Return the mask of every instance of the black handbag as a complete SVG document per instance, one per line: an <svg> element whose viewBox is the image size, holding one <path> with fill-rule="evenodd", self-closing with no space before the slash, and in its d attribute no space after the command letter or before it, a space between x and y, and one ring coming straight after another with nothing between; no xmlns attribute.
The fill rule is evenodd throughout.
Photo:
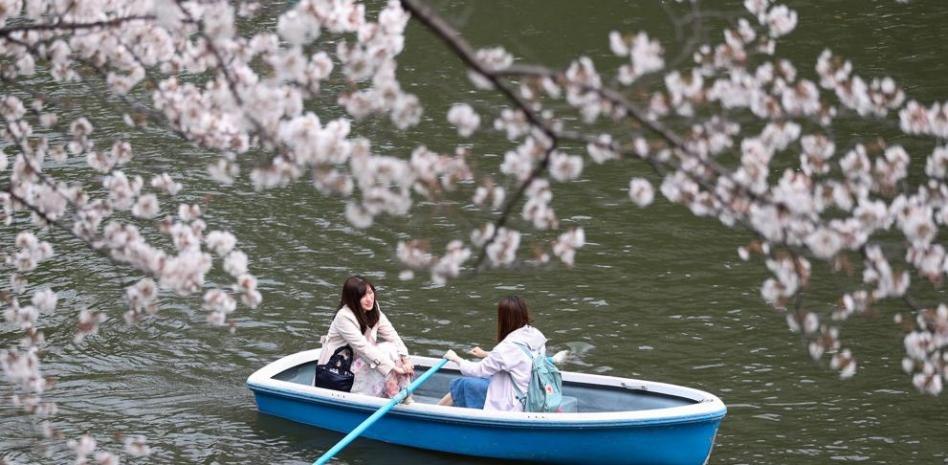
<svg viewBox="0 0 948 465"><path fill-rule="evenodd" d="M350 346L346 345L336 349L326 364L316 366L314 382L314 386L340 391L349 392L352 387L354 376L350 368L353 358L353 352Z"/></svg>

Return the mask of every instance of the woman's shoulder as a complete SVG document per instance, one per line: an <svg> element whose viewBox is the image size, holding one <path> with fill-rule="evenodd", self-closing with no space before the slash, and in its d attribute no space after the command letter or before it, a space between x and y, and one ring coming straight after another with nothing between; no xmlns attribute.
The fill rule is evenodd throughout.
<svg viewBox="0 0 948 465"><path fill-rule="evenodd" d="M355 315L348 307L344 305L337 310L333 318L333 322L340 321L351 321L358 322L358 321Z"/></svg>
<svg viewBox="0 0 948 465"><path fill-rule="evenodd" d="M499 346L506 343L512 346L526 345L535 351L540 345L545 345L546 339L542 332L534 327L529 325L526 325L513 331L502 341L497 345Z"/></svg>
<svg viewBox="0 0 948 465"><path fill-rule="evenodd" d="M540 330L533 326L529 325L525 325L509 333L507 337L503 340L513 339L513 340L525 338L530 338L534 337L543 336L543 334Z"/></svg>

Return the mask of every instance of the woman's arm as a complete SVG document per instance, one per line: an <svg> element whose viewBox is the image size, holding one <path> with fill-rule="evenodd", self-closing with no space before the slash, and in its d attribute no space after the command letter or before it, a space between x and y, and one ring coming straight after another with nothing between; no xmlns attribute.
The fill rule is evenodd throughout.
<svg viewBox="0 0 948 465"><path fill-rule="evenodd" d="M484 359L478 362L472 362L456 357L455 361L459 366L462 375L476 377L487 378L500 371L506 371L507 365L501 345L499 345L488 353Z"/></svg>
<svg viewBox="0 0 948 465"><path fill-rule="evenodd" d="M478 358L485 358L490 353L486 351L485 351L478 346L476 346L468 352L470 354Z"/></svg>
<svg viewBox="0 0 948 465"><path fill-rule="evenodd" d="M382 352L372 345L361 332L358 322L348 309L341 309L333 323L340 335L353 350L357 354L369 362L371 368L375 369L384 375L388 374L395 365L384 356ZM351 315L344 315L344 312L349 312Z"/></svg>
<svg viewBox="0 0 948 465"><path fill-rule="evenodd" d="M380 318L378 324L378 334L381 339L394 343L396 345L397 351L400 356L407 357L409 354L407 347L401 339L394 327L384 313L380 312Z"/></svg>
<svg viewBox="0 0 948 465"><path fill-rule="evenodd" d="M378 325L378 333L379 337L394 344L401 361L403 370L406 370L406 374L414 374L414 367L411 361L407 347L401 339L388 318L380 311L380 317Z"/></svg>

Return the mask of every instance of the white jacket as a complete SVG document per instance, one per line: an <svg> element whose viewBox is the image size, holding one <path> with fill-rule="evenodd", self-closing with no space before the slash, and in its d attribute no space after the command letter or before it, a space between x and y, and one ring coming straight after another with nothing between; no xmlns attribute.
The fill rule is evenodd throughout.
<svg viewBox="0 0 948 465"><path fill-rule="evenodd" d="M516 392L512 383L510 373L522 392L527 393L532 367L532 361L516 343L526 344L534 354L538 351L545 355L545 348L546 338L540 331L528 324L510 333L490 351L487 357L478 362L462 360L459 365L461 373L466 376L490 378L484 410L517 411L522 411L523 407L520 401L516 399Z"/></svg>
<svg viewBox="0 0 948 465"><path fill-rule="evenodd" d="M409 351L384 313L379 310L379 321L374 327L368 328L364 335L361 331L356 315L345 305L336 314L329 328L327 335L321 339L322 347L318 364L326 364L336 349L347 344L352 348L355 356L360 357L373 368L386 376L395 364L379 350L372 341L388 341L395 344L399 355L407 356Z"/></svg>

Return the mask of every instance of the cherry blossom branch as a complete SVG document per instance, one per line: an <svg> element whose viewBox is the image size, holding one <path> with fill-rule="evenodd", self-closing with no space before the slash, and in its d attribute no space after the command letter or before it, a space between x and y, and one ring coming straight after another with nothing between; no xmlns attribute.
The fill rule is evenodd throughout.
<svg viewBox="0 0 948 465"><path fill-rule="evenodd" d="M51 224L64 231L70 236L84 244L89 249L104 257L114 265L121 268L130 265L115 260L105 247L95 245L96 242L102 243L101 237L97 240L84 238L79 235L71 228L52 218L44 211L15 192L11 184L2 189L12 198L43 219L46 223ZM68 204L73 208L73 217L75 221L79 207L67 196L58 189L52 179L35 166L29 158L28 153L21 138L15 136L14 138L23 155L23 160L34 174ZM9 133L10 121L6 119L6 124Z"/></svg>
<svg viewBox="0 0 948 465"><path fill-rule="evenodd" d="M618 90L605 86L596 86L580 85L584 91L597 93L603 98L611 103L619 106L629 113L637 123L643 126L663 140L671 147L712 171L719 177L733 178L731 172L712 160L695 153L679 135L657 120L648 116L636 105L631 102ZM532 77L557 78L563 75L563 71L557 71L541 65L528 65L514 64L507 68L495 72L498 76L517 77ZM716 192L714 186L709 184L709 180L690 171L683 171L679 165L668 167L674 171L682 171L694 181L700 184L709 192L722 201L722 205L726 204ZM780 207L779 203L773 201L767 196L760 195L747 189L737 182L733 182L734 186L740 190L741 194L753 200ZM653 169L655 163L666 164L671 164L664 160L655 160L651 156L646 158L653 164ZM816 221L815 225L824 226L824 222ZM748 226L749 230L758 234L753 228ZM811 221L801 216L797 217L807 221ZM601 142L592 142L602 146Z"/></svg>
<svg viewBox="0 0 948 465"><path fill-rule="evenodd" d="M671 163L672 158L668 157L657 159L648 157L654 168L658 163L671 165L673 169L689 178L704 189L706 194L712 195L720 202L720 206L705 205L705 209L710 209L716 214L728 214L731 221L737 220L747 227L745 221L748 210L728 210L730 204L719 196L713 183L716 177L725 179L732 188L741 192L735 199L744 202L752 201L754 203L772 208L778 215L792 218L792 221L805 226L804 231L810 231L809 236L801 236L785 237L790 231L778 230L780 238L764 238L768 242L773 242L787 248L794 258L783 264L778 259L774 265L768 264L777 273L780 268L791 264L791 269L780 271L782 273L791 273L803 281L809 272L796 269L802 263L799 255L818 256L822 253L824 259L840 250L839 243L834 248L817 250L817 245L811 244L810 241L830 240L824 235L822 240L817 233L828 230L835 234L846 234L844 230L836 231L831 223L831 219L821 215L812 216L805 211L798 212L792 205L787 205L785 200L780 200L773 196L780 194L775 187L769 187L762 191L753 191L739 181L733 172L720 166L715 162L692 151L688 142L658 120L647 116L619 92L609 87L589 86L581 83L577 87L584 87L584 91L597 93L603 99L623 109L640 125L654 133L672 149L672 153L683 157L682 161L703 166L708 172L698 172L693 168L683 169L685 165ZM485 78L489 79L498 87L498 79L490 79L495 76L523 77L530 72L534 77L553 78L562 83L564 73L550 70L543 67L531 67L520 65L514 65L503 69L493 70L493 74L481 73ZM847 350L834 355L831 365L834 369L838 369L843 377L851 376L855 371L854 359ZM819 354L825 348L837 349L836 332L831 327L829 332L820 336ZM778 20L786 20L791 24L796 21L792 13L775 8L771 13L770 20L776 16ZM783 293L796 294L803 291L796 283L790 288L780 291L780 283L770 286L777 289L777 295ZM885 90L894 88L891 84L882 84L882 92L891 93L893 103L898 101L897 90ZM806 318L808 333L818 329L811 318ZM757 225L748 228L759 237L763 237L763 231ZM907 180L903 177L898 187L902 191L908 193ZM889 163L897 163L899 154L895 153ZM939 384L931 388L932 392L940 390ZM806 249L800 242L805 237ZM815 118L815 115L803 114L808 118ZM881 105L888 105L883 99ZM884 111L880 111L879 116L884 115ZM786 197L788 193L784 192L782 196ZM887 150L886 157L891 157ZM865 245L864 241L859 241L860 244ZM933 111L938 111L937 105ZM790 76L789 81L795 80ZM566 85L575 85L573 82ZM579 139L588 139L581 136ZM887 94L884 98L889 98Z"/></svg>
<svg viewBox="0 0 948 465"><path fill-rule="evenodd" d="M548 166L550 157L561 135L559 131L551 127L537 115L528 104L502 81L502 77L521 77L528 76L553 78L562 74L546 67L534 65L513 65L499 69L488 68L476 56L474 50L457 30L451 26L436 12L426 4L412 0L402 0L402 4L420 21L455 53L467 66L483 76L524 114L530 123L541 130L553 141L540 162L531 172L512 197L507 200L501 214L495 222L492 234L482 246L474 266L479 269L487 255L487 248L496 238L516 204L523 196L530 185ZM588 87L584 90L595 92L626 110L638 122L659 136L671 146L717 172L719 176L728 172L712 161L692 153L683 139L661 123L647 116L619 92L608 87ZM683 171L694 181L701 185L724 205L727 205L708 180L689 171ZM669 162L647 157L648 162L659 175L665 171L658 166ZM748 225L743 218L737 218L748 230L760 235L756 230ZM742 189L744 194L754 199L756 194ZM672 170L681 171L679 166L673 166Z"/></svg>
<svg viewBox="0 0 948 465"><path fill-rule="evenodd" d="M530 105L505 84L501 80L501 75L497 69L489 68L477 58L474 49L463 37L458 30L451 26L435 10L425 3L417 0L400 0L403 7L412 14L412 17L420 22L452 51L468 67L486 78L500 94L518 109L532 126L540 130L550 141L542 157L512 196L505 201L505 205L500 215L493 223L494 227L490 237L482 244L474 265L475 269L480 268L487 256L488 247L496 240L501 227L505 225L518 202L522 199L530 185L548 168L551 156L558 145L558 136L555 130L531 109Z"/></svg>
<svg viewBox="0 0 948 465"><path fill-rule="evenodd" d="M1 190L8 194L12 198L43 219L45 223L53 225L58 229L67 233L67 235L80 242L87 248L102 257L106 259L115 266L121 269L135 269L128 264L117 260L108 252L108 248L103 246L96 246L94 242L86 239L78 235L69 227L63 224L59 221L48 216L46 212L31 203L26 199L15 193L11 186L7 186ZM136 271L145 271L140 269Z"/></svg>
<svg viewBox="0 0 948 465"><path fill-rule="evenodd" d="M135 111L145 113L155 122L161 123L167 121L164 115L145 104L131 98L127 95L116 94L114 95ZM90 60L80 57L76 62L85 65L98 75L106 83L108 74L105 69ZM33 98L47 100L47 96L40 94L13 81L4 76L0 76L0 82L15 86L25 92L30 94ZM29 43L8 37L4 39L25 48L33 54L39 56L43 55L35 43ZM93 89L85 79L78 79L90 92L96 93L100 101L109 102L107 96ZM124 44L118 36L114 36L130 55L141 65L141 61L133 51ZM150 75L146 73L146 78L160 91L157 81ZM185 140L189 140L184 134L172 127L170 129ZM40 42L48 44L52 39ZM94 125L99 126L87 116ZM113 106L114 111L118 109Z"/></svg>
<svg viewBox="0 0 948 465"><path fill-rule="evenodd" d="M7 38L12 34L38 31L76 31L114 27L127 23L137 21L151 21L155 20L155 16L151 15L136 15L86 23L71 23L67 22L55 23L33 24L0 28L0 38Z"/></svg>
<svg viewBox="0 0 948 465"><path fill-rule="evenodd" d="M274 147L281 156L286 158L290 152L290 149L276 137L269 132L252 114L246 111L243 99L238 90L236 80L232 75L228 64L223 55L214 42L205 32L205 24L203 20L198 20L194 18L189 10L182 5L183 0L175 0L175 5L188 21L198 25L198 35L204 39L204 46L209 50L216 60L218 70L224 78L231 96L233 97L238 107L243 110L243 117L253 125L258 135Z"/></svg>

